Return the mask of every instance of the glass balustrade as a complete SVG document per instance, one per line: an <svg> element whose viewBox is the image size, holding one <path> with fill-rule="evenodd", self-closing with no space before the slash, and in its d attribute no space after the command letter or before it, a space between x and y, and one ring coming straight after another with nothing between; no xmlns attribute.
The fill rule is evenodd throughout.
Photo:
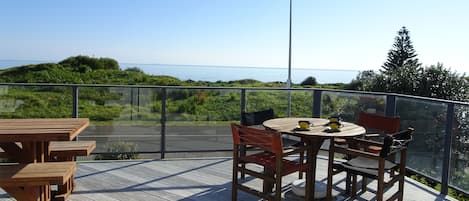
<svg viewBox="0 0 469 201"><path fill-rule="evenodd" d="M231 129L228 125L232 122L239 122L241 110L251 112L270 108L274 109L276 117L287 117L288 98L289 93L286 89L272 88L237 88L137 86L72 85L24 84L0 84L0 118L73 118L75 107L78 117L89 118L91 122L89 127L80 135L78 140L97 140L97 147L94 153L105 154L131 153L138 154L150 154L181 153L190 154L198 152L209 153L228 151L232 149ZM415 128L414 140L410 145L408 151L408 167L423 175L441 182L445 164L445 157L449 159L448 184L464 191L469 191L469 115L469 104L393 94L352 92L344 91L305 89L291 89L291 117L312 117L315 112L312 108L320 108L320 116L326 118L334 114L340 114L344 121L356 122L360 110L380 114L394 113L401 118L401 129L411 126ZM454 104L454 120L447 121L449 104ZM445 139L450 139L450 156L445 156ZM446 138L448 125L452 127L452 137ZM78 89L78 98L74 100L74 88ZM387 103L388 97L396 97L394 101ZM316 94L321 95L319 100L313 100Z"/></svg>
<svg viewBox="0 0 469 201"><path fill-rule="evenodd" d="M414 127L415 131L413 141L409 146L407 157L407 166L430 177L441 181L441 176L443 165L443 159L446 121L447 104L439 102L424 100L402 97L396 97L396 113L401 119L401 128Z"/></svg>
<svg viewBox="0 0 469 201"><path fill-rule="evenodd" d="M453 124L453 131L451 147L450 163L449 178L449 183L465 191L465 192L469 192L469 105L455 105L455 112Z"/></svg>
<svg viewBox="0 0 469 201"><path fill-rule="evenodd" d="M240 117L240 90L212 89L177 89L167 89L166 110L166 150L170 152L188 152L200 150L209 151L224 150L228 150L232 149L232 140L230 127L228 126L230 122L238 122Z"/></svg>
<svg viewBox="0 0 469 201"><path fill-rule="evenodd" d="M95 152L99 153L108 152L158 152L161 144L160 140L161 130L160 119L161 121L161 89L157 88L141 88L119 87L80 87L78 101L78 116L91 119L90 126L79 136L79 140L94 140L98 143Z"/></svg>

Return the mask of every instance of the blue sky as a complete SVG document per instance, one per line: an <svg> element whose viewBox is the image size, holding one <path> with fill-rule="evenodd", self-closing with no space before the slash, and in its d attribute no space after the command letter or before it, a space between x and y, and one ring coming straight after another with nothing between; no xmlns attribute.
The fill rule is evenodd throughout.
<svg viewBox="0 0 469 201"><path fill-rule="evenodd" d="M74 1L52 0L32 1L34 0L0 1L0 59L37 60L49 60L58 61L70 56L79 55L86 55L98 57L111 57L123 63L144 63L276 67L286 67L288 63L288 0L86 0ZM392 46L396 32L404 25L410 30L412 41L422 63L427 66L439 62L459 72L469 72L469 1L465 0L396 0L390 1L378 0L293 0L292 66L296 68L378 70L386 59L387 53Z"/></svg>

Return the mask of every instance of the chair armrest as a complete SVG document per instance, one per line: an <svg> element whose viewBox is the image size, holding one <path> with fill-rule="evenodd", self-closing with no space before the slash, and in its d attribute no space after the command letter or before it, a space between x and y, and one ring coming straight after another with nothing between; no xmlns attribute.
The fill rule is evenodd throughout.
<svg viewBox="0 0 469 201"><path fill-rule="evenodd" d="M399 153L408 148L406 147L401 147L397 149L393 149L389 152L388 156L392 156L397 154L395 153Z"/></svg>
<svg viewBox="0 0 469 201"><path fill-rule="evenodd" d="M379 154L372 153L360 150L349 148L335 147L337 148L334 148L336 152L345 154L353 156L359 156L372 159L379 160L380 158Z"/></svg>
<svg viewBox="0 0 469 201"><path fill-rule="evenodd" d="M364 135L365 139L369 138L373 138L384 137L384 134L374 133L372 134L366 134Z"/></svg>
<svg viewBox="0 0 469 201"><path fill-rule="evenodd" d="M352 140L356 143L357 143L363 147L370 146L381 146L379 147L383 146L383 143L371 140L363 139L359 138L355 138Z"/></svg>
<svg viewBox="0 0 469 201"><path fill-rule="evenodd" d="M295 147L289 147L289 148L284 150L284 152L282 156L287 156L295 154L302 153L308 150L309 147L310 149L310 146L301 145L303 146Z"/></svg>

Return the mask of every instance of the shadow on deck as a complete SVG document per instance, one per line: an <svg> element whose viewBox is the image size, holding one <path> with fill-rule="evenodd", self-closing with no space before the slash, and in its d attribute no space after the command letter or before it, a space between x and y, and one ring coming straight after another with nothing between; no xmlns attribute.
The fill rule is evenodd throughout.
<svg viewBox="0 0 469 201"><path fill-rule="evenodd" d="M182 159L148 160L120 161L102 161L82 162L78 163L76 177L77 185L69 200L76 201L88 200L105 201L123 200L121 201L140 200L179 201L231 201L231 180L232 160L228 158L184 158ZM455 200L441 195L436 191L406 177L404 200ZM297 178L297 174L292 174L284 178L285 192L283 196L284 200L300 201L304 198L294 195L289 189L288 184ZM318 157L317 180L325 183L327 170L327 158ZM336 187L335 192L336 200L347 200L342 194L344 187L344 174L333 177ZM357 200L374 200L373 192L377 184L369 184L369 192L359 193ZM240 201L247 201L258 200L257 198L240 191L238 195ZM248 183L253 186L262 186L259 180L247 177ZM0 190L0 201L11 200L7 194Z"/></svg>

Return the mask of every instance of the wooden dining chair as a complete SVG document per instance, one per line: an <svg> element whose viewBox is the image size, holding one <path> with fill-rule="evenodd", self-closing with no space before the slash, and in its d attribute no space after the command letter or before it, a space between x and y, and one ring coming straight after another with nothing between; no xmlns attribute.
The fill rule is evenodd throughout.
<svg viewBox="0 0 469 201"><path fill-rule="evenodd" d="M386 116L370 113L364 112L360 112L359 117L356 123L357 124L364 127L366 130L366 134L361 137L368 138L381 137L387 134L398 132L400 128L400 117L396 116ZM338 138L334 140L337 144L346 143L346 139ZM381 150L374 150L378 152Z"/></svg>
<svg viewBox="0 0 469 201"><path fill-rule="evenodd" d="M382 201L384 192L394 185L397 181L399 184L398 191L393 194L388 200L393 200L397 199L403 201L404 179L406 171L406 152L408 143L412 141L413 128L408 128L407 130L385 135L383 143L359 138L354 139L356 147L339 147L332 143L330 145L330 151L350 155L354 157L345 162L335 163L328 168L328 195L330 195L332 188L332 183L333 175L337 174L343 171L347 172L347 174L360 175L366 178L377 179L377 185L376 198L378 201ZM379 153L363 151L369 146L375 146L380 147ZM397 163L389 158L394 158L396 154L400 154L400 161ZM351 197L355 197L356 192L352 191ZM356 186L356 180L351 184ZM390 173L394 171L397 173Z"/></svg>
<svg viewBox="0 0 469 201"><path fill-rule="evenodd" d="M272 108L268 108L270 109L251 112L242 112L241 115L241 125L248 126L252 126L260 128L264 128L262 125L264 121L269 120L274 118L274 111ZM282 142L283 146L287 149L291 147L298 148L296 147L304 146L304 142L300 140L296 140L284 137L282 137ZM247 147L241 147L240 152L241 155L246 155ZM299 153L299 159L300 161L304 161L304 159L305 153ZM299 175L299 179L303 179L303 175L300 171ZM245 174L241 172L241 178L243 179L245 178Z"/></svg>
<svg viewBox="0 0 469 201"><path fill-rule="evenodd" d="M359 138L367 139L377 141L382 141L385 135L398 132L400 129L400 117L396 116L386 116L370 113L364 112L360 112L359 117L356 123L366 129L366 134L358 137ZM357 176L355 175L347 174L346 179L347 193L355 194L357 190L356 189L356 185L352 185L352 189L349 188L351 183L356 184L357 182ZM335 138L334 142L336 146L349 147L354 147L354 141L348 141L344 138ZM369 152L378 153L381 151L381 147L371 144L368 146L363 148L364 150ZM366 177L363 177L362 182L362 192L366 191L367 180ZM346 159L351 159L352 155L346 155ZM390 174L394 174L393 170ZM393 157L390 160L394 161Z"/></svg>
<svg viewBox="0 0 469 201"><path fill-rule="evenodd" d="M253 126L262 125L263 122L267 120L275 118L274 117L274 111L272 108L268 108L270 109L252 112L247 112L243 111L241 114L241 125L249 126Z"/></svg>
<svg viewBox="0 0 469 201"><path fill-rule="evenodd" d="M306 151L307 147L302 147L295 149L284 150L282 145L281 133L275 131L258 129L236 124L231 124L233 140L233 158L232 193L232 200L237 201L237 191L241 190L267 200L281 201L282 177L295 172L306 172L308 166L306 164L287 159L284 157ZM263 180L263 185L262 190L255 189L247 186L240 182L237 175L242 172ZM247 145L260 149L259 152L242 156L239 152L240 147ZM246 164L255 164L261 166L263 170L259 170L252 166L246 166ZM274 191L272 196L272 186L274 186Z"/></svg>

